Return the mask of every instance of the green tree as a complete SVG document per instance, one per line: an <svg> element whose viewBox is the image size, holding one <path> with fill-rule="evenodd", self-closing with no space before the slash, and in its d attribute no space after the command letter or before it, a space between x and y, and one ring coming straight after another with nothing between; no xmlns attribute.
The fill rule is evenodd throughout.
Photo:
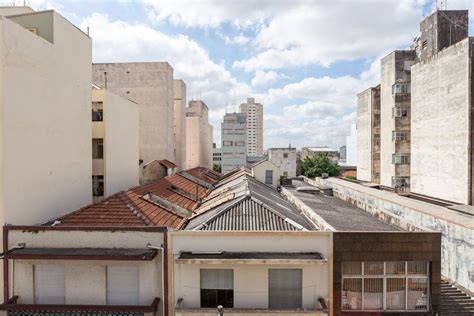
<svg viewBox="0 0 474 316"><path fill-rule="evenodd" d="M219 164L214 163L213 166L213 171L219 172L220 173L222 172L221 165Z"/></svg>
<svg viewBox="0 0 474 316"><path fill-rule="evenodd" d="M319 156L307 157L302 160L301 167L303 175L309 178L320 177L323 173L327 173L330 176L339 176L340 172L340 168L337 163L333 161L326 155L317 155Z"/></svg>

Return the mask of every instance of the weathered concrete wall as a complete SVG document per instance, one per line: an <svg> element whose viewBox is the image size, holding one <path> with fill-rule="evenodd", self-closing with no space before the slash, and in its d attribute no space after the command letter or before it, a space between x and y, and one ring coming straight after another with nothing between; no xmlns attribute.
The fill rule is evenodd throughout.
<svg viewBox="0 0 474 316"><path fill-rule="evenodd" d="M474 217L439 206L400 196L391 192L369 188L358 184L334 178L325 179L310 180L331 187L335 196L349 202L381 219L386 220L404 229L415 231L420 230L442 232L442 246L441 253L442 259L441 274L474 294Z"/></svg>
<svg viewBox="0 0 474 316"><path fill-rule="evenodd" d="M252 176L259 181L263 183L265 183L266 175L266 171L268 170L272 170L273 174L272 175L272 182L271 186L275 187L276 188L279 184L279 182L281 174L280 170L276 165L271 162L267 160L263 162L256 165L256 166L252 167Z"/></svg>
<svg viewBox="0 0 474 316"><path fill-rule="evenodd" d="M196 100L194 101L190 101L188 106L186 109L186 169L193 168L198 166L210 168L212 169L213 157L213 127L209 124L208 115L208 106L202 101Z"/></svg>
<svg viewBox="0 0 474 316"><path fill-rule="evenodd" d="M372 88L365 90L357 95L357 172L357 179L364 181L372 181L372 111L371 102Z"/></svg>
<svg viewBox="0 0 474 316"><path fill-rule="evenodd" d="M417 64L412 67L412 128L411 191L413 192L460 203L469 204L471 183L470 174L469 150L470 142L470 60L470 40L466 39L440 52L439 54Z"/></svg>
<svg viewBox="0 0 474 316"><path fill-rule="evenodd" d="M93 83L105 88L118 95L138 103L139 110L140 158L146 163L154 159L167 159L175 162L174 151L175 147L174 130L174 113L173 70L167 62L144 62L142 63L110 63L93 65Z"/></svg>
<svg viewBox="0 0 474 316"><path fill-rule="evenodd" d="M297 157L296 148L271 148L268 150L269 154L269 160L274 164L280 169L282 175L286 176L291 177L296 177L296 159ZM283 155L287 154L286 159ZM286 175L285 174L286 171Z"/></svg>
<svg viewBox="0 0 474 316"><path fill-rule="evenodd" d="M186 85L183 80L174 80L174 118L175 158L175 162L179 169L186 169Z"/></svg>

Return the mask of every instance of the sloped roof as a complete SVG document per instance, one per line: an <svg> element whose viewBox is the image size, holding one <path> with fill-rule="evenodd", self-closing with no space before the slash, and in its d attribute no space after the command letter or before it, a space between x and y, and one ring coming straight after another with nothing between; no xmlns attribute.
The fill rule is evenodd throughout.
<svg viewBox="0 0 474 316"><path fill-rule="evenodd" d="M223 175L210 169L209 169L202 167L197 167L186 170L187 173L208 183L212 185L213 185L219 181L223 176Z"/></svg>
<svg viewBox="0 0 474 316"><path fill-rule="evenodd" d="M159 160L159 163L167 168L169 168L174 169L172 168L177 168L177 165L174 163L166 159L162 159L164 160Z"/></svg>
<svg viewBox="0 0 474 316"><path fill-rule="evenodd" d="M314 225L306 218L274 189L263 184L251 177L245 170L241 170L222 180L216 184L216 188L206 197L200 207L194 211L197 214L192 216L185 229L192 230L263 230L267 231L271 230L282 231L300 230L304 229L309 230L315 229Z"/></svg>
<svg viewBox="0 0 474 316"><path fill-rule="evenodd" d="M178 230L183 226L211 190L199 180L195 180L191 177L187 177L185 172L180 172L166 177L154 182L129 189L110 196L99 202L91 204L57 219L59 226L167 226Z"/></svg>

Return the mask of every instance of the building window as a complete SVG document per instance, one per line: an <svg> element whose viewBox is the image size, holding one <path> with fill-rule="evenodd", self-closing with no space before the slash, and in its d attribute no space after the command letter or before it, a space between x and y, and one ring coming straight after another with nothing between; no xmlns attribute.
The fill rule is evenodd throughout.
<svg viewBox="0 0 474 316"><path fill-rule="evenodd" d="M269 269L268 277L269 281L269 309L291 309L302 308L302 269Z"/></svg>
<svg viewBox="0 0 474 316"><path fill-rule="evenodd" d="M241 147L245 146L245 141L235 141L235 146L237 146Z"/></svg>
<svg viewBox="0 0 474 316"><path fill-rule="evenodd" d="M410 164L410 155L406 154L393 154L392 157L392 163L395 164Z"/></svg>
<svg viewBox="0 0 474 316"><path fill-rule="evenodd" d="M92 184L93 196L95 197L99 197L104 196L104 176L100 175L94 175L96 176L92 176Z"/></svg>
<svg viewBox="0 0 474 316"><path fill-rule="evenodd" d="M103 110L101 109L94 110L93 108L92 113L92 121L95 122L99 122L103 121Z"/></svg>
<svg viewBox="0 0 474 316"><path fill-rule="evenodd" d="M392 117L394 118L409 117L409 110L410 109L406 108L393 107L392 110Z"/></svg>
<svg viewBox="0 0 474 316"><path fill-rule="evenodd" d="M273 183L273 170L265 170L265 184L270 185L274 184Z"/></svg>
<svg viewBox="0 0 474 316"><path fill-rule="evenodd" d="M226 147L233 146L233 142L231 141L223 141L223 146Z"/></svg>
<svg viewBox="0 0 474 316"><path fill-rule="evenodd" d="M201 308L215 308L219 305L221 305L225 308L233 308L234 280L233 269L200 269L200 286L201 304Z"/></svg>
<svg viewBox="0 0 474 316"><path fill-rule="evenodd" d="M392 131L392 140L395 141L407 141L409 140L408 133L406 132L398 132Z"/></svg>
<svg viewBox="0 0 474 316"><path fill-rule="evenodd" d="M106 270L107 298L107 305L139 305L139 274L137 266L107 266Z"/></svg>
<svg viewBox="0 0 474 316"><path fill-rule="evenodd" d="M392 94L407 94L411 93L410 84L411 83L397 83L393 85L392 86Z"/></svg>
<svg viewBox="0 0 474 316"><path fill-rule="evenodd" d="M288 153L283 153L283 158L288 158Z"/></svg>
<svg viewBox="0 0 474 316"><path fill-rule="evenodd" d="M429 306L428 301L428 284L429 280L428 273L428 262L407 262L403 261L395 262L382 262L343 262L342 267L342 310L384 310L397 311L414 310L427 311Z"/></svg>
<svg viewBox="0 0 474 316"><path fill-rule="evenodd" d="M409 181L409 177L392 177L392 187L395 188L409 187L410 185Z"/></svg>
<svg viewBox="0 0 474 316"><path fill-rule="evenodd" d="M64 266L54 265L34 265L34 304L65 304L65 281Z"/></svg>
<svg viewBox="0 0 474 316"><path fill-rule="evenodd" d="M92 149L93 159L103 159L103 139L99 138L93 138L92 141Z"/></svg>

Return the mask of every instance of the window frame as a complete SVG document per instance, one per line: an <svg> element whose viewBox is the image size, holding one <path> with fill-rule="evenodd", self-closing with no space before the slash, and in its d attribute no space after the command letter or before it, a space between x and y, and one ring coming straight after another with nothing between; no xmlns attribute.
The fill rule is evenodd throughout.
<svg viewBox="0 0 474 316"><path fill-rule="evenodd" d="M218 306L206 306L210 304L204 304L203 306L203 291L216 291L216 300L217 305L223 305L224 308L234 308L235 300L235 273L234 269L230 268L225 268L221 269L217 268L200 268L199 271L199 303L200 308L214 308ZM214 289L203 288L202 285L202 271L204 270L211 271L222 270L231 271L232 277L232 289L222 289L218 288ZM225 304L221 304L218 300L218 291L224 291L225 296L229 295L229 291L230 292L232 297L231 304L233 306L225 306Z"/></svg>
<svg viewBox="0 0 474 316"><path fill-rule="evenodd" d="M416 261L383 261L383 274L366 274L364 263L369 261L364 261L360 262L356 262L361 264L361 274L344 274L343 268L341 263L341 311L346 312L354 312L358 313L363 312L429 312L431 303L431 295L430 281L431 277L430 272L430 262L418 261L426 263L426 274L410 274L408 271L408 262L418 262ZM378 279L383 279L383 305L382 309L374 310L364 309L365 305L364 304L364 279ZM343 303L344 281L346 279L360 279L362 284L361 297L361 309L343 309ZM387 309L387 279L404 279L405 302L405 309ZM408 305L409 279L426 279L426 309L408 309ZM404 262L404 274L388 274L386 266L388 262Z"/></svg>
<svg viewBox="0 0 474 316"><path fill-rule="evenodd" d="M136 306L140 305L140 270L138 266L134 265L129 265L125 266L119 265L108 265L105 267L106 277L106 305L129 305ZM113 296L118 294L109 292L109 287L111 280L112 274L118 272L112 270L117 269L123 269L125 268L130 269L129 273L133 269L133 273L137 272L136 273L136 278L137 276L136 283L137 287L136 292L136 302L132 303L126 302L126 303L111 301L112 298L117 299Z"/></svg>
<svg viewBox="0 0 474 316"><path fill-rule="evenodd" d="M267 273L268 283L268 309L271 310L287 310L298 309L302 309L304 305L303 306L304 295L303 290L303 286L304 272L302 268L269 268ZM296 271L300 274L300 279L301 283L299 288L297 289L301 292L297 294L299 294L300 298L299 302L298 307L290 307L286 308L276 307L278 308L271 307L271 293L270 289L271 281L270 277L271 271L277 271L275 270Z"/></svg>

